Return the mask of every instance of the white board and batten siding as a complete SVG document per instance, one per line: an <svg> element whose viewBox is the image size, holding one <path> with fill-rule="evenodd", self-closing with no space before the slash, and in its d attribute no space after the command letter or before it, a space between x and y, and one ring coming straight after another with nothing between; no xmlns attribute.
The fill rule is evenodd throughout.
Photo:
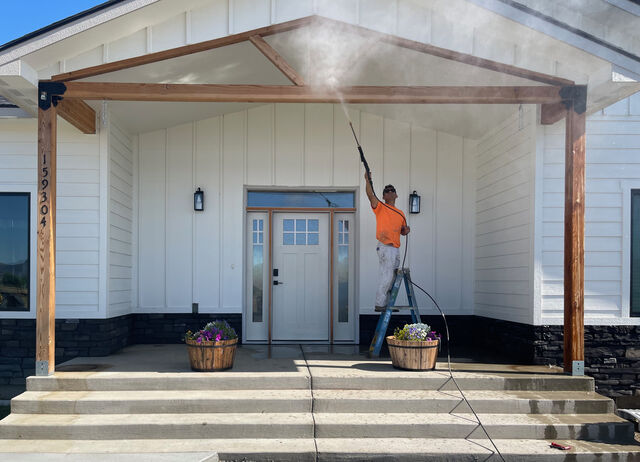
<svg viewBox="0 0 640 462"><path fill-rule="evenodd" d="M640 92L587 118L586 158L585 243L585 323L595 325L628 324L640 324L640 318L629 317L630 227L630 190L640 188ZM540 256L541 304L536 324L562 324L563 314L564 159L564 121L542 130L539 139L544 156L540 173L543 184L542 214L540 222L542 241Z"/></svg>
<svg viewBox="0 0 640 462"><path fill-rule="evenodd" d="M102 157L107 155L101 149L99 135L83 135L60 119L58 123L57 205L56 218L57 222L56 257L56 318L99 318L105 316L105 310L99 299L99 288L102 277L106 277L106 268L100 265L100 229L101 225L100 196L101 179L100 168ZM29 312L0 312L1 318L35 318L36 259L37 189L37 124L36 119L0 120L0 192L31 192L31 300Z"/></svg>
<svg viewBox="0 0 640 462"><path fill-rule="evenodd" d="M532 309L533 299L533 277L534 205L535 197L534 180L536 119L534 107L524 106L505 121L481 139L477 144L475 211L475 315L529 324L533 321Z"/></svg>
<svg viewBox="0 0 640 462"><path fill-rule="evenodd" d="M200 312L241 313L244 299L243 277L245 265L243 255L245 191L252 188L295 188L332 187L356 191L358 230L358 288L360 313L372 313L377 275L377 258L375 250L375 219L363 191L364 181L355 144L342 110L339 106L312 104L272 104L139 135L137 168L138 202L137 206L138 250L137 312L191 312L193 302L198 303ZM458 137L370 114L351 110L350 115L359 134L378 189L389 182L395 184L399 193L398 205L406 211L409 193L415 189L422 197L422 212L417 215L407 215L412 228L409 257L414 279L434 294L449 313L469 314L472 310L470 284L462 285L461 280L472 281L473 202L462 199L472 187L473 143ZM205 211L193 212L193 194L198 186L204 190Z"/></svg>
<svg viewBox="0 0 640 462"><path fill-rule="evenodd" d="M108 205L108 263L108 293L106 317L110 318L131 312L132 299L133 259L133 203L134 181L134 163L133 148L135 139L116 119L110 117L108 123L108 197L107 201Z"/></svg>

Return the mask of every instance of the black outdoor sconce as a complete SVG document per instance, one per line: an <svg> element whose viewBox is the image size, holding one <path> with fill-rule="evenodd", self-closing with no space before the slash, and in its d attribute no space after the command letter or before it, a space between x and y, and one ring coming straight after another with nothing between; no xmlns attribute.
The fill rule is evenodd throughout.
<svg viewBox="0 0 640 462"><path fill-rule="evenodd" d="M409 199L409 210L411 214L416 214L420 213L420 203L421 197L417 194L415 190L410 194Z"/></svg>
<svg viewBox="0 0 640 462"><path fill-rule="evenodd" d="M198 187L197 191L194 194L194 210L197 211L203 211L204 209L204 191L203 191Z"/></svg>

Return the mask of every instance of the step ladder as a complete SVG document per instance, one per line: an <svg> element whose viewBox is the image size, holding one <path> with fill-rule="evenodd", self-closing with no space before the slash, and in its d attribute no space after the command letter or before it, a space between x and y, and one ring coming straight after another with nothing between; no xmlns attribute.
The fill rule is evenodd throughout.
<svg viewBox="0 0 640 462"><path fill-rule="evenodd" d="M410 310L413 323L420 323L421 321L412 284L411 285L410 268L399 268L395 270L393 282L391 286L390 293L385 311L381 313L369 350L369 357L379 357L381 349L386 333L391 316L393 310ZM401 285L404 280L409 306L395 306L395 302Z"/></svg>

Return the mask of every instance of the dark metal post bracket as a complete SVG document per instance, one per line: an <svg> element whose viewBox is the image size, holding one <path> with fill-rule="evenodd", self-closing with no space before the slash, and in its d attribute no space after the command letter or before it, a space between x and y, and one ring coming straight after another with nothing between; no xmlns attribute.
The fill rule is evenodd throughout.
<svg viewBox="0 0 640 462"><path fill-rule="evenodd" d="M574 86L568 86L562 87L559 93L567 110L573 109L578 115L586 112L587 98L587 85L576 85Z"/></svg>
<svg viewBox="0 0 640 462"><path fill-rule="evenodd" d="M40 81L38 85L38 107L43 110L48 110L52 104L56 106L63 96L67 88L65 84L61 82L45 81Z"/></svg>

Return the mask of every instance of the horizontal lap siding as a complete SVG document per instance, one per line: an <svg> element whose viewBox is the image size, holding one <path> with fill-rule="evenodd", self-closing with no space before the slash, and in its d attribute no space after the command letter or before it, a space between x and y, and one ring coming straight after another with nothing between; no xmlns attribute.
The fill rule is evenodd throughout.
<svg viewBox="0 0 640 462"><path fill-rule="evenodd" d="M97 135L84 135L61 121L58 125L58 151L56 229L56 318L96 317L100 315L99 302L99 229L100 145ZM0 120L0 188L5 192L17 187L32 186L36 191L37 173L37 124L34 120ZM36 255L32 254L31 291L36 289L35 261ZM15 317L17 313L1 312L0 317ZM37 219L36 211L32 210L31 219ZM30 315L35 317L35 307L32 307ZM32 234L31 239L35 240L36 236Z"/></svg>
<svg viewBox="0 0 640 462"><path fill-rule="evenodd" d="M535 124L535 111L529 107L514 115L478 142L476 164L475 293L475 315L528 323L532 321L532 294L531 290L532 272L532 209L533 173L532 166L535 144L534 134Z"/></svg>
<svg viewBox="0 0 640 462"><path fill-rule="evenodd" d="M138 310L142 312L191 312L191 302L197 302L201 312L241 312L244 301L243 288L243 188L268 186L360 188L355 204L359 210L359 299L361 312L373 312L378 263L375 251L375 220L364 192L364 181L354 140L342 108L332 105L275 104L260 106L252 109L140 135L139 142L139 257ZM412 229L408 261L412 267L414 279L434 294L449 313L468 313L472 311L470 284L462 286L461 277L472 280L471 242L473 238L473 215L464 211L473 209L473 204L463 203L463 182L473 183L473 178L464 179L474 152L471 144L461 138L351 109L349 113L367 156L378 192L385 183L394 183L398 191L398 206L406 211L409 194L415 189L422 197L422 209L419 215L407 215ZM198 186L205 191L205 210L194 214L192 204L193 192Z"/></svg>
<svg viewBox="0 0 640 462"><path fill-rule="evenodd" d="M132 137L117 121L112 119L109 124L109 190L108 213L108 298L107 317L114 317L131 312L132 270L133 200L134 177L133 172L133 142Z"/></svg>
<svg viewBox="0 0 640 462"><path fill-rule="evenodd" d="M640 93L611 106L587 119L586 160L585 236L585 323L620 322L631 322L623 298L623 205L622 182L629 180L640 180ZM544 130L542 246L542 323L561 323L563 312L564 175L564 120Z"/></svg>

